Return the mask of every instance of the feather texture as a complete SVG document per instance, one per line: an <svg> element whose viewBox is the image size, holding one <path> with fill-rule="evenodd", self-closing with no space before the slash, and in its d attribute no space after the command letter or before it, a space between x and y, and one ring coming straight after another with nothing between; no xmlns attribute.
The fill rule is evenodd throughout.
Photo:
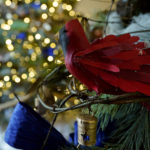
<svg viewBox="0 0 150 150"><path fill-rule="evenodd" d="M130 34L124 34L120 36L111 35L104 37L106 38L99 39L90 44L87 39L85 35L82 27L78 20L72 20L65 25L66 35L69 40L67 44L67 54L65 57L65 63L68 70L72 74L88 87L89 90L94 90L98 93L119 94L125 92L140 92L147 95L150 95L150 73L149 69L150 59L150 49L146 48L144 42L138 42L139 37L135 36L131 36ZM60 36L60 40L64 40Z"/></svg>

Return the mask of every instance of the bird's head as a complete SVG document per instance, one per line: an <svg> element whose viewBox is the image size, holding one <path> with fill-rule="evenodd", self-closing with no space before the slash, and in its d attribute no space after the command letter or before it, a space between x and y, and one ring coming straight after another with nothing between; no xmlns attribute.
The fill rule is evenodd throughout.
<svg viewBox="0 0 150 150"><path fill-rule="evenodd" d="M87 39L83 29L81 25L77 19L73 20L72 20L66 23L64 27L59 31L59 43L61 44L65 57L68 51L68 46L73 47L76 49L80 49L80 50L84 49L86 45L89 45L88 39Z"/></svg>
<svg viewBox="0 0 150 150"><path fill-rule="evenodd" d="M67 45L69 41L69 39L67 35L67 29L66 31L65 26L62 28L61 29L59 32L59 43L61 44L64 55L65 57L66 55L67 49Z"/></svg>

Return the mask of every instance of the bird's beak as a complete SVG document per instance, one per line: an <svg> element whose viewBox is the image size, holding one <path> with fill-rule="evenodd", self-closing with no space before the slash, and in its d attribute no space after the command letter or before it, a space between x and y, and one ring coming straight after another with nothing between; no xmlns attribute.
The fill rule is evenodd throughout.
<svg viewBox="0 0 150 150"><path fill-rule="evenodd" d="M54 35L54 39L59 43L59 32L58 32Z"/></svg>

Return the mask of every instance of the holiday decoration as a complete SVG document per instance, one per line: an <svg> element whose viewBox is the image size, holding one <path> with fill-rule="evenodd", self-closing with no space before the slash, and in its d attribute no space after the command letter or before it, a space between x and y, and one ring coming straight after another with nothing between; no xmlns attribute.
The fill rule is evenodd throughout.
<svg viewBox="0 0 150 150"><path fill-rule="evenodd" d="M88 1L84 0L54 0L50 1L42 0L27 0L23 1L17 0L0 0L0 12L1 16L0 23L0 44L1 48L0 61L0 112L1 122L0 131L5 132L6 127L9 120L11 118L5 134L5 140L11 147L27 150L113 150L150 150L150 64L150 13L149 0L105 0L94 0L90 2L101 7L107 6L107 10L103 12L95 7L90 7ZM0 136L0 149L7 149L5 143L1 143L1 136L3 132ZM60 29L60 36L59 43L55 35ZM79 13L80 9L86 9L86 14ZM91 15L89 9L94 10ZM13 107L17 104L14 110L12 115ZM75 116L79 116L76 121ZM65 57L64 62L63 50ZM72 128L74 122L74 130ZM61 29L62 25L65 28ZM55 127L60 131L58 132Z"/></svg>
<svg viewBox="0 0 150 150"><path fill-rule="evenodd" d="M126 34L118 36L110 35L102 39L98 39L91 44L88 41L80 24L77 20L72 20L65 25L65 27L60 30L60 42L61 42L65 57L65 63L68 70L72 74L84 84L88 87L89 90L94 90L98 93L116 94L120 94L124 92L140 92L147 95L150 95L150 87L149 83L150 83L149 79L150 75L149 70L150 57L149 53L150 49L146 49L143 42L136 43L140 39L135 36L130 36L130 34Z"/></svg>
<svg viewBox="0 0 150 150"><path fill-rule="evenodd" d="M5 141L11 146L15 148L17 148L25 150L41 150L45 140L48 133L48 131L51 126L46 120L45 120L29 106L27 104L19 102L16 106L6 131L5 137ZM52 131L48 138L43 150L47 150L51 149L55 150L59 150L60 148L61 147L70 145L60 133L54 128L52 128Z"/></svg>
<svg viewBox="0 0 150 150"><path fill-rule="evenodd" d="M0 81L0 96L1 98L0 102L5 102L8 104L7 107L0 106L0 111L6 109L15 105L17 101L13 102L12 101L13 105L9 105L10 100L14 100L14 88L19 96L23 96L30 92L34 93L38 84L43 78L46 75L57 66L61 65L63 63L61 53L62 53L55 38L56 33L65 22L75 16L76 12L74 11L74 7L77 1L70 1L66 0L62 1L61 0L43 1L38 0L36 1L29 0L21 1L9 0L5 0L0 2L1 21L0 22L1 29L0 30L0 45L1 47L0 64L1 69L0 74L1 74Z"/></svg>
<svg viewBox="0 0 150 150"><path fill-rule="evenodd" d="M95 145L96 143L96 134L97 124L97 120L94 116L86 115L81 115L77 118L78 128L78 142L80 145L91 146Z"/></svg>
<svg viewBox="0 0 150 150"><path fill-rule="evenodd" d="M109 137L111 134L115 129L115 122L109 121L107 127L103 130L101 129L100 122L102 121L97 122L97 119L94 117L90 115L86 114L83 114L77 118L78 122L76 121L75 120L74 127L74 133L71 133L69 138L69 142L74 144L75 146L88 147L90 146L104 147L105 143L107 143L109 141ZM89 136L85 136L86 134L82 134L83 131L85 131L85 129L87 134L90 134ZM92 140L94 139L93 143L91 145L90 140L90 139ZM82 125L82 126L79 125L83 124Z"/></svg>

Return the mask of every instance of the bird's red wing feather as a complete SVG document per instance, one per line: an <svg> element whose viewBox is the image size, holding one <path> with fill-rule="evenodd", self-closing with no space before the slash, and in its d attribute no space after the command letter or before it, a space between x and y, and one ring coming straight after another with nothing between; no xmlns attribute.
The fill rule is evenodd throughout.
<svg viewBox="0 0 150 150"><path fill-rule="evenodd" d="M111 48L118 47L117 50L119 50L119 52L123 50L125 50L131 48L133 49L134 45L134 43L138 41L139 39L138 37L134 36L130 36L130 34L125 34L118 37L113 35L110 35L102 39L98 39L98 40L93 42L89 48L83 51L78 52L77 51L76 56L83 56L94 52L97 51L110 49L111 53L113 54L111 50ZM116 51L113 52L116 53ZM121 46L123 47L120 47Z"/></svg>
<svg viewBox="0 0 150 150"><path fill-rule="evenodd" d="M137 42L139 38L134 36L132 37L128 34L124 34L126 35L119 36L119 37L112 35L106 37L106 38L96 41L87 49L81 52L79 52L74 55L75 59L74 60L75 62L83 65L87 70L93 74L93 77L98 77L103 80L110 85L120 89L126 92L135 92L137 91L145 94L150 95L150 72L148 72L149 67L148 64L150 64L150 53L148 49L143 50L144 48L144 42L134 43ZM98 86L102 86L99 83Z"/></svg>
<svg viewBox="0 0 150 150"><path fill-rule="evenodd" d="M122 78L120 78L116 75L111 74L107 72L102 71L100 70L99 72L102 79L108 82L112 85L118 87L124 91L127 92L140 92L147 95L150 95L150 85L142 82L140 81L130 80ZM136 76L135 77L136 79Z"/></svg>
<svg viewBox="0 0 150 150"><path fill-rule="evenodd" d="M119 67L113 64L111 64L98 61L100 62L98 62L88 59L83 58L79 60L79 63L86 64L91 67L95 67L101 69L114 72L120 72L120 71Z"/></svg>

